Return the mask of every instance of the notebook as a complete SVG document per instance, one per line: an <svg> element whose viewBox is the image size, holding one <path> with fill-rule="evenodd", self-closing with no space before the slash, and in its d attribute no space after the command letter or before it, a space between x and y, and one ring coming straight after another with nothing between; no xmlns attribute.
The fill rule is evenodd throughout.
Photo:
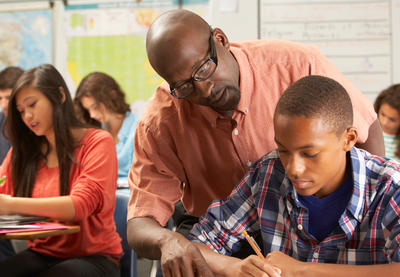
<svg viewBox="0 0 400 277"><path fill-rule="evenodd" d="M38 222L47 221L50 219L47 217L30 215L18 214L12 214L8 215L0 215L0 229L3 226L7 227L7 225L11 225L28 224Z"/></svg>

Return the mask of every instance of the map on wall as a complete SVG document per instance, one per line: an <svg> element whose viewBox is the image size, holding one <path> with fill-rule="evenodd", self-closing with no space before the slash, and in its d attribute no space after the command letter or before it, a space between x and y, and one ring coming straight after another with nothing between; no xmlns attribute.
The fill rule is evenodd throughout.
<svg viewBox="0 0 400 277"><path fill-rule="evenodd" d="M133 2L116 2L66 6L65 21L67 41L67 71L76 87L84 76L94 71L105 72L114 78L120 85L127 96L126 100L130 103L148 98L153 94L155 89L162 81L152 68L147 59L145 44L145 38L148 28L154 19L162 12L173 7L173 1L157 1L157 10L150 6L146 7L146 2L139 3Z"/></svg>
<svg viewBox="0 0 400 277"><path fill-rule="evenodd" d="M144 103L153 93L162 80L152 68L147 58L145 44L145 38L149 27L155 18L163 12L178 7L178 0L144 0L139 3L135 1L126 2L122 1L117 1L106 3L70 5L65 7L65 14L64 23L67 42L67 80L72 81L73 86L77 87L82 78L94 71L105 72L114 78L122 88L126 95L128 103ZM208 0L192 1L194 9L197 5L208 4Z"/></svg>
<svg viewBox="0 0 400 277"><path fill-rule="evenodd" d="M31 11L0 12L0 70L8 66L19 66L26 70L44 63L52 63L52 14L51 10L35 10Z"/></svg>

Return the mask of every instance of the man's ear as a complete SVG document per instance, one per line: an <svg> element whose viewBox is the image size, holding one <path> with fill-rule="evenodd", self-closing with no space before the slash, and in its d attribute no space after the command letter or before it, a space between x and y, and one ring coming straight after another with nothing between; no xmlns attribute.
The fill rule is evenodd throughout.
<svg viewBox="0 0 400 277"><path fill-rule="evenodd" d="M229 40L228 39L224 32L220 29L219 28L215 28L214 30L213 28L213 36L216 40L222 44L222 46L228 50L229 50L230 46Z"/></svg>
<svg viewBox="0 0 400 277"><path fill-rule="evenodd" d="M61 96L61 103L65 103L64 102L66 98L65 92L63 88L63 87L60 86L59 89Z"/></svg>
<svg viewBox="0 0 400 277"><path fill-rule="evenodd" d="M347 127L342 136L343 140L343 150L347 152L348 151L350 151L353 146L357 143L358 136L358 132L356 128L353 126L349 127Z"/></svg>

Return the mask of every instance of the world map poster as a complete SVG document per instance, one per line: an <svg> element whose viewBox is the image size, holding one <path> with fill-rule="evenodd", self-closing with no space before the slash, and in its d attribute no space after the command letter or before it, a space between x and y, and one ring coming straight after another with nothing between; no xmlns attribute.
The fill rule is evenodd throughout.
<svg viewBox="0 0 400 277"><path fill-rule="evenodd" d="M26 70L44 63L52 63L52 14L51 10L34 10L30 11L0 12L0 70L8 66L19 66Z"/></svg>
<svg viewBox="0 0 400 277"><path fill-rule="evenodd" d="M155 89L162 81L152 68L147 58L145 44L146 33L151 23L161 12L173 8L173 1L168 0L155 3L158 8L153 8L145 2L140 3L132 2L116 2L79 5L67 5L65 15L65 28L67 40L67 72L76 87L84 76L94 71L105 72L114 78L120 85L127 96L127 103L146 100L153 94Z"/></svg>
<svg viewBox="0 0 400 277"><path fill-rule="evenodd" d="M72 80L73 86L77 87L82 79L88 74L94 71L105 72L114 78L122 88L127 97L127 102L133 105L133 112L139 113L145 103L153 94L156 87L163 81L152 68L147 58L145 40L148 29L154 19L167 10L178 8L179 4L177 0L143 0L141 1L119 1L70 5L65 7L64 19L65 33L67 44L67 80ZM209 6L208 0L186 0L181 3L183 8L189 9L200 14L205 13ZM140 111L135 111L136 106Z"/></svg>

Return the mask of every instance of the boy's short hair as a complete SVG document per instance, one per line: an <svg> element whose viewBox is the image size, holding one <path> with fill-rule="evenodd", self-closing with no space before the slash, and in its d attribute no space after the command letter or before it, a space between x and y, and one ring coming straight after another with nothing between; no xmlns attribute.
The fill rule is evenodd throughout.
<svg viewBox="0 0 400 277"><path fill-rule="evenodd" d="M339 135L348 127L353 125L353 112L351 100L344 87L334 80L323 76L311 75L300 79L287 88L282 95L276 107L275 114L304 117L308 118L313 117L317 117L323 119L329 127Z"/></svg>
<svg viewBox="0 0 400 277"><path fill-rule="evenodd" d="M0 72L0 88L1 90L8 89L12 89L14 85L18 79L22 74L25 71L19 67L11 66L6 68Z"/></svg>

